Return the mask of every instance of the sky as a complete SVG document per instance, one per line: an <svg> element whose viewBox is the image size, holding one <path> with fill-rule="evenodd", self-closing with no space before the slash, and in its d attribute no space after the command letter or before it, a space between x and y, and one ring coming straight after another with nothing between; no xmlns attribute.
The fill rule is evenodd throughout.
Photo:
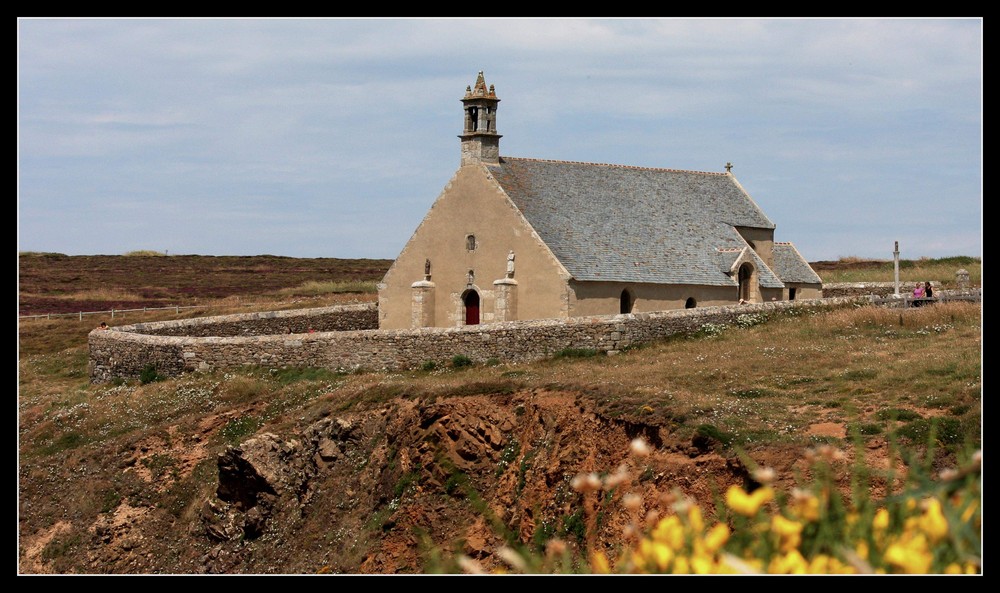
<svg viewBox="0 0 1000 593"><path fill-rule="evenodd" d="M395 258L459 166L463 118L461 98L481 70L500 98L497 120L502 156L723 172L728 161L737 180L776 225L775 240L792 242L808 262L851 257L891 259L895 240L903 258L982 256L983 22L981 18L682 19L442 18L410 19L24 19L18 19L18 251L116 255L144 249L174 254L360 258Z"/></svg>

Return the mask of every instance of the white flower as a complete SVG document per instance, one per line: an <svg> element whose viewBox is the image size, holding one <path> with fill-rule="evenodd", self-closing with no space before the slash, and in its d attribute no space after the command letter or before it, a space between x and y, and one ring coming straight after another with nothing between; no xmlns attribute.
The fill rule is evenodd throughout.
<svg viewBox="0 0 1000 593"><path fill-rule="evenodd" d="M651 452L649 445L641 438L637 438L632 440L630 446L630 450L632 454L638 457L647 457Z"/></svg>

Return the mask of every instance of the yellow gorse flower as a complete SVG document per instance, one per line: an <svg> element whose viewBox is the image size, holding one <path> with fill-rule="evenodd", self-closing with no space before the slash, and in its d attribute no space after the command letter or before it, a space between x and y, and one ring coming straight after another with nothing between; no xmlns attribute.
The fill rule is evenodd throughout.
<svg viewBox="0 0 1000 593"><path fill-rule="evenodd" d="M925 510L919 521L919 525L921 529L930 539L932 543L936 543L945 537L948 533L949 529L947 521L943 514L940 502L936 498L932 498L927 501Z"/></svg>
<svg viewBox="0 0 1000 593"><path fill-rule="evenodd" d="M801 533L804 526L799 522L787 519L779 514L775 514L772 518L771 527L771 531L779 537L779 547L782 551L787 552L797 549L801 542Z"/></svg>
<svg viewBox="0 0 1000 593"><path fill-rule="evenodd" d="M728 540L730 533L728 526L719 522L705 535L704 542L706 551L713 553L717 553Z"/></svg>
<svg viewBox="0 0 1000 593"><path fill-rule="evenodd" d="M609 561L605 554L601 551L597 551L592 554L590 563L591 565L592 572L600 574L609 574L611 570Z"/></svg>
<svg viewBox="0 0 1000 593"><path fill-rule="evenodd" d="M684 528L679 519L676 515L671 515L660 520L657 525L652 534L652 539L666 544L673 550L680 550L684 543Z"/></svg>
<svg viewBox="0 0 1000 593"><path fill-rule="evenodd" d="M928 549L926 538L921 534L911 535L905 533L903 538L888 546L884 555L885 561L909 574L928 574L932 563L932 556Z"/></svg>
<svg viewBox="0 0 1000 593"><path fill-rule="evenodd" d="M768 567L768 572L772 574L805 574L808 572L809 564L798 550L792 550L783 555L775 556Z"/></svg>
<svg viewBox="0 0 1000 593"><path fill-rule="evenodd" d="M883 531L889 527L889 513L885 508L881 508L876 513L873 519L872 524L875 529L879 531Z"/></svg>
<svg viewBox="0 0 1000 593"><path fill-rule="evenodd" d="M792 500L789 506L790 511L799 518L806 521L817 521L820 517L820 501L818 497L813 494L807 492L796 488L792 492Z"/></svg>
<svg viewBox="0 0 1000 593"><path fill-rule="evenodd" d="M727 490L726 497L726 502L730 509L739 514L744 516L751 517L755 515L763 504L773 499L774 493L772 489L767 486L759 488L749 495L739 485L733 485Z"/></svg>

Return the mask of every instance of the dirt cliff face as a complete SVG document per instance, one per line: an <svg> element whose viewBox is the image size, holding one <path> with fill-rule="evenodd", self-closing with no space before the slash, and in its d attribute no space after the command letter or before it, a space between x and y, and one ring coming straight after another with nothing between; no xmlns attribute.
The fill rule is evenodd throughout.
<svg viewBox="0 0 1000 593"><path fill-rule="evenodd" d="M501 566L496 552L507 543L521 542L540 550L551 537L581 550L590 541L609 549L622 542L628 524L665 504L662 493L691 496L706 506L728 485L750 479L739 460L718 455L711 440L676 442L668 427L605 417L571 393L536 391L421 400L398 399L368 411L335 415L321 411L284 435L263 430L236 446L209 456L203 445L208 435L222 425L226 418L208 418L161 440L149 439L115 453L125 460L109 466L130 484L119 501L110 501L56 563L39 553L60 533L22 533L22 572L161 573L414 573L446 568L447 561L460 555L472 558L486 571ZM145 461L168 453L189 461L171 475L140 475L156 466ZM573 484L574 477L592 472L605 478L603 489L586 494ZM628 491L643 496L643 507L626 511L620 500ZM629 447L636 438L650 445L649 455L635 455ZM181 488L196 492L185 499L155 496ZM55 527L66 532L86 518L68 517Z"/></svg>

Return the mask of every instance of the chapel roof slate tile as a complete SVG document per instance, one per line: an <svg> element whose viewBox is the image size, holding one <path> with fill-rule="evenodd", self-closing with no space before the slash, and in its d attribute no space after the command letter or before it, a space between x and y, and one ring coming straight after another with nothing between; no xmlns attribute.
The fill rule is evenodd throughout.
<svg viewBox="0 0 1000 593"><path fill-rule="evenodd" d="M711 285L736 285L736 280L720 269L719 249L743 249L747 244L734 227L774 229L774 225L730 174L603 164L502 157L499 164L485 167L568 271L576 280ZM780 279L753 253L762 287L782 287Z"/></svg>
<svg viewBox="0 0 1000 593"><path fill-rule="evenodd" d="M800 254L792 243L786 242L775 242L773 246L774 272L785 282L818 284L822 284L822 280Z"/></svg>

